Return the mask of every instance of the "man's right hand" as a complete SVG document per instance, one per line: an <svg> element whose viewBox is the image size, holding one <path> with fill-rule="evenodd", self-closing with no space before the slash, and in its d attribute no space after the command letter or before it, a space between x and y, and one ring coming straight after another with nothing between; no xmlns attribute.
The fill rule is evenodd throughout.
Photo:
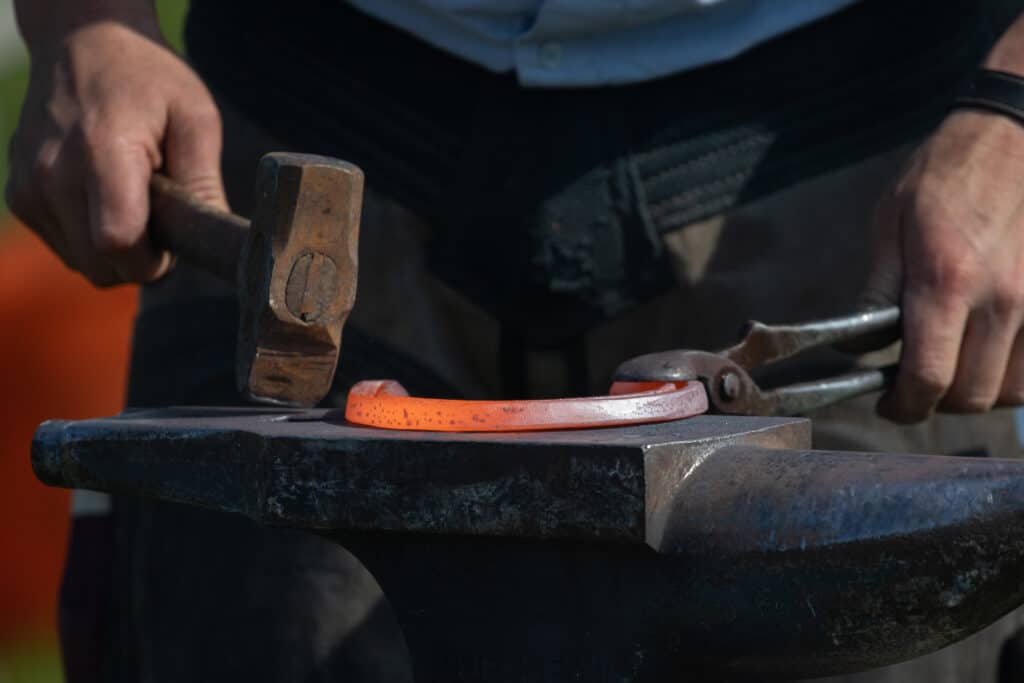
<svg viewBox="0 0 1024 683"><path fill-rule="evenodd" d="M5 192L10 209L51 247L69 267L81 272L98 287L125 282L149 282L162 276L172 264L170 255L156 251L145 234L149 213L149 181L154 170L160 169L207 203L227 209L220 169L221 119L211 95L193 71L162 42L151 1L120 0L130 11L121 12L117 2L23 0L18 7L20 24L32 57L29 86L19 125L10 147L11 173ZM42 5L52 5L47 22L33 22Z"/></svg>

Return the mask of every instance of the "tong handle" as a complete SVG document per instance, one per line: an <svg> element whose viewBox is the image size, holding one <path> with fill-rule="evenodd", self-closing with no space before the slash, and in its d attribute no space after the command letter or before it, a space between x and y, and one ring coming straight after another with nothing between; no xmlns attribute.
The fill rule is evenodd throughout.
<svg viewBox="0 0 1024 683"><path fill-rule="evenodd" d="M790 385L765 393L764 398L770 409L771 414L778 416L800 415L856 396L884 389L890 384L897 372L898 366L892 365L882 368L860 370L836 377Z"/></svg>
<svg viewBox="0 0 1024 683"><path fill-rule="evenodd" d="M900 329L900 309L896 306L860 312L847 316L790 325L768 325L755 321L750 322L748 329L740 343L722 352L724 356L741 367L748 370L790 357L811 348L856 340L863 341L868 348L879 348L898 338Z"/></svg>

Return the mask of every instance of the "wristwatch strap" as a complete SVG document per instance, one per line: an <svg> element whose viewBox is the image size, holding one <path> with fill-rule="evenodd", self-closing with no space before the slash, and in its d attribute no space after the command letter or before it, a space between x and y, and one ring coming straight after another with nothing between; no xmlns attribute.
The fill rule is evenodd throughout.
<svg viewBox="0 0 1024 683"><path fill-rule="evenodd" d="M1014 119L1024 125L1024 77L1001 71L982 69L978 69L964 89L952 102L951 108L968 108L979 109L1001 113Z"/></svg>

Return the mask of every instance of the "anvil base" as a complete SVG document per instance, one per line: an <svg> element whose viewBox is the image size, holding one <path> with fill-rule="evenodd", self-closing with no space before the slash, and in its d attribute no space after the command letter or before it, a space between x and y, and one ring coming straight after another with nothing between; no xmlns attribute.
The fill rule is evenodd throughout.
<svg viewBox="0 0 1024 683"><path fill-rule="evenodd" d="M242 514L266 524L303 528L336 539L358 555L380 581L404 629L418 680L560 681L687 680L816 676L881 666L938 649L984 627L1024 601L1024 462L1004 460L809 450L809 425L805 420L703 416L679 422L617 429L492 435L390 432L346 426L334 413L214 409L170 409L81 422L47 422L39 428L32 448L36 474L48 484L147 496Z"/></svg>

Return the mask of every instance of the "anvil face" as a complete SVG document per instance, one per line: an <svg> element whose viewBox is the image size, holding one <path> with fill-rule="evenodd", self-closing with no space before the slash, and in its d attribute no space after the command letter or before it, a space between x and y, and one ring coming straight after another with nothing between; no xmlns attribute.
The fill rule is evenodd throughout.
<svg viewBox="0 0 1024 683"><path fill-rule="evenodd" d="M648 483L657 480L669 487L712 450L728 445L809 448L809 423L797 419L700 417L679 422L627 428L503 434L446 434L381 430L347 425L337 414L324 411L285 412L259 409L181 409L133 412L118 418L71 423L47 423L36 435L33 458L37 475L48 484L154 496L243 514L263 523L321 530L421 532L587 540L607 539L642 542L667 493Z"/></svg>
<svg viewBox="0 0 1024 683"><path fill-rule="evenodd" d="M164 498L246 515L264 523L304 528L335 538L359 555L382 583L403 626L420 678L453 680L481 670L495 673L491 680L563 680L572 671L584 680L657 680L682 674L808 676L872 668L928 652L977 631L1024 601L1024 463L1018 461L809 450L809 423L803 420L709 416L658 425L534 434L440 434L370 430L344 425L333 413L214 409L172 409L76 423L46 422L37 433L32 452L36 472L45 483Z"/></svg>

